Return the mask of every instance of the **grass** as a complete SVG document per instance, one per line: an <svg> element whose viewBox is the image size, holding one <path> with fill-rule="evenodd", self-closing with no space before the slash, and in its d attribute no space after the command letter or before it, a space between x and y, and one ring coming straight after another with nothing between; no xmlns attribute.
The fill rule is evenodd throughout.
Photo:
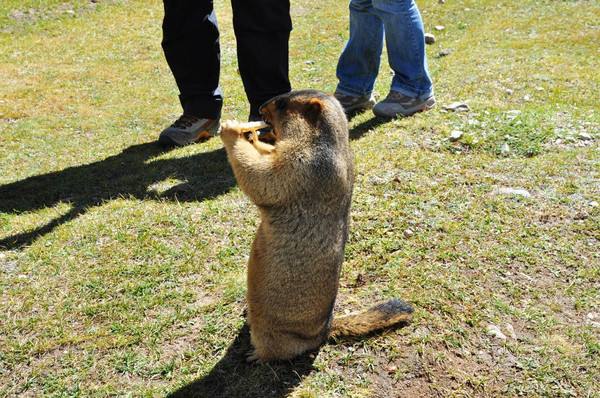
<svg viewBox="0 0 600 398"><path fill-rule="evenodd" d="M415 304L416 316L412 325L357 341L324 346L318 354L287 363L250 367L241 361L249 337L244 324L245 264L259 215L237 187L218 140L165 152L153 144L159 131L178 115L177 92L160 48L161 4L138 1L4 1L0 6L0 230L0 396L129 396L326 397L503 396L600 397L600 319L599 196L600 82L598 54L600 6L590 1L489 1L419 2L427 28L437 35L437 43L427 48L439 105L466 100L472 111L465 113L444 112L441 108L407 119L383 122L366 112L350 121L357 173L350 235L336 312L359 310L378 300L398 296ZM291 41L291 76L294 87L334 91L336 60L346 38L346 3L298 1L293 3L294 30ZM225 117L245 120L247 107L236 65L230 6L225 1L216 2L222 34L222 83L226 96ZM384 61L376 90L384 97L391 77ZM526 188L531 197L499 194L499 188ZM491 324L508 336L503 341L486 333ZM463 131L460 141L448 140L452 130Z"/></svg>

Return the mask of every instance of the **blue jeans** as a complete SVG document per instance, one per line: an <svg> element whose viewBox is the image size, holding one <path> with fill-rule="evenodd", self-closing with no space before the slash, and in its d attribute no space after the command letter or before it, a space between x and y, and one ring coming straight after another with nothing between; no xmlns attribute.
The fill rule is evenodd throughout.
<svg viewBox="0 0 600 398"><path fill-rule="evenodd" d="M379 69L385 34L389 63L394 72L391 89L414 98L424 99L433 94L432 82L428 73L425 51L424 30L422 19L414 0L350 0L350 37L339 59L337 69L338 84L337 91L343 94L359 96L371 95Z"/></svg>

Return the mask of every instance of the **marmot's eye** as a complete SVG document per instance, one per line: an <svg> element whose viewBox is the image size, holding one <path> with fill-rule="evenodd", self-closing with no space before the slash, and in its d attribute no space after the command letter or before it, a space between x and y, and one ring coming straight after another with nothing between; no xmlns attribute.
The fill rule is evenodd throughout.
<svg viewBox="0 0 600 398"><path fill-rule="evenodd" d="M275 101L275 106L277 110L282 110L286 108L287 104L287 100L283 99L279 99Z"/></svg>

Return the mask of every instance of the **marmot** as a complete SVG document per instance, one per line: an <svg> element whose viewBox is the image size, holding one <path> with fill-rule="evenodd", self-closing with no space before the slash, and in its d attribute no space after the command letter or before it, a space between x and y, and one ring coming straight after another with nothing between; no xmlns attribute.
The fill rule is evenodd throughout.
<svg viewBox="0 0 600 398"><path fill-rule="evenodd" d="M349 214L354 177L352 152L349 143L348 123L342 107L334 97L315 90L301 90L278 96L270 100L260 108L261 116L273 129L275 144L271 145L259 141L256 134L257 124L226 122L222 125L221 136L236 178L241 189L259 209L261 221L254 240L248 265L247 284L248 320L253 348L248 357L249 361L267 361L292 358L318 347L330 337L361 335L411 319L412 307L399 300L392 300L378 305L363 313L333 319L333 312L348 233Z"/></svg>

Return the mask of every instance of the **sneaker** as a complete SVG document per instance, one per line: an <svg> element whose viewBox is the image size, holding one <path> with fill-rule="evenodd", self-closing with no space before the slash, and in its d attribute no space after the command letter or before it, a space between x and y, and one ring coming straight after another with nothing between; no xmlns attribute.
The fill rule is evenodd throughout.
<svg viewBox="0 0 600 398"><path fill-rule="evenodd" d="M368 95L360 96L349 95L341 93L337 91L334 93L334 97L339 101L343 108L346 114L350 114L372 108L375 104L375 99L372 94Z"/></svg>
<svg viewBox="0 0 600 398"><path fill-rule="evenodd" d="M415 113L431 109L435 104L435 99L433 95L425 99L412 98L396 91L390 91L387 97L382 101L376 104L373 108L373 112L376 116L388 118L393 118L399 116L409 116Z"/></svg>
<svg viewBox="0 0 600 398"><path fill-rule="evenodd" d="M162 131L159 137L159 143L168 146L183 146L197 142L201 140L207 139L218 134L220 123L219 119L214 119L200 118L190 115L183 114L169 127Z"/></svg>

